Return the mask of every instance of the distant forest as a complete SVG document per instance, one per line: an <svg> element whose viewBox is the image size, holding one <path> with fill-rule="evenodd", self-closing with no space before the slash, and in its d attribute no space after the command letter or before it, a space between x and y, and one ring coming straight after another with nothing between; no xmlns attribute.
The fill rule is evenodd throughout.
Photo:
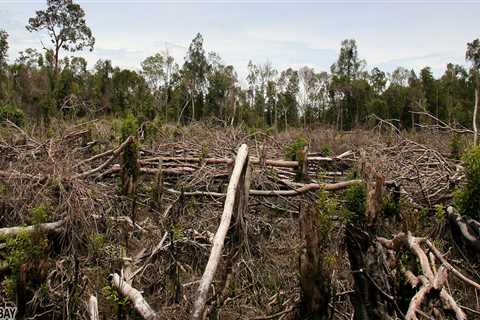
<svg viewBox="0 0 480 320"><path fill-rule="evenodd" d="M8 30L0 30L0 116L21 123L27 119L48 122L57 117L90 117L107 116L122 117L131 114L142 122L154 120L182 124L203 120L226 126L243 124L253 127L282 129L293 126L311 127L321 124L344 130L366 126L373 121L372 115L398 123L399 128L408 129L418 122L421 114L415 112L428 112L446 123L471 127L480 63L480 44L478 38L466 45L466 59L471 67L448 63L442 77L435 79L429 66L418 72L399 67L390 74L376 68L366 71L366 61L361 59L355 39L342 40L338 58L328 71L318 71L306 66L299 69L276 70L272 64L248 64L247 87L241 87L234 67L225 63L216 52L206 53L200 32L194 37L183 61L176 61L166 53L159 53L145 58L139 71L113 67L111 60L98 60L91 69L84 58L70 55L82 49L94 50L95 38L85 19L85 13L79 5L69 0L48 0L45 8L37 12L26 24L27 31L46 33L51 40L50 45L42 43L43 50L30 49L20 52L17 59L11 63L8 58L9 39Z"/></svg>

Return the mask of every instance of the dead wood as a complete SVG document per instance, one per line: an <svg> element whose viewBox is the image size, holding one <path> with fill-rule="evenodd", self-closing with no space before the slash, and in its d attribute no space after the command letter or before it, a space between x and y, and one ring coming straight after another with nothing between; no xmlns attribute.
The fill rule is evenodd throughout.
<svg viewBox="0 0 480 320"><path fill-rule="evenodd" d="M244 144L239 149L237 156L235 160L235 164L230 181L228 186L225 204L221 220L213 241L213 245L208 262L197 290L196 298L194 304L192 314L192 319L199 320L202 318L208 292L220 260L225 238L230 225L230 222L235 210L240 210L234 206L238 187L243 190L244 186L238 186L242 175L245 175L248 164L248 147Z"/></svg>
<svg viewBox="0 0 480 320"><path fill-rule="evenodd" d="M110 275L110 281L113 286L124 296L128 298L132 303L136 311L146 320L154 320L159 318L156 313L150 306L141 293L141 292L131 286L116 273Z"/></svg>

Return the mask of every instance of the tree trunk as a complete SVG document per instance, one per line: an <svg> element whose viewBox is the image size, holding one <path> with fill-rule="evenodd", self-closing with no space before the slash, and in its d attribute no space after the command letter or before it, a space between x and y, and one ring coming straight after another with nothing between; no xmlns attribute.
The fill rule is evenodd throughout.
<svg viewBox="0 0 480 320"><path fill-rule="evenodd" d="M325 320L329 318L329 304L331 297L331 290L330 292L331 280L330 274L325 262L325 250L329 242L324 240L325 235L321 231L321 226L315 205L306 209L300 219L300 230L304 243L299 260L300 281L301 291L301 307L300 311L302 319Z"/></svg>

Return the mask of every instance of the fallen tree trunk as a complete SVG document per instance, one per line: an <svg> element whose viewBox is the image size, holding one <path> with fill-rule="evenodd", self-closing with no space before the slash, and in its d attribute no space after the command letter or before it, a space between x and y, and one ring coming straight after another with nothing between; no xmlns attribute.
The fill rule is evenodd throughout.
<svg viewBox="0 0 480 320"><path fill-rule="evenodd" d="M234 159L228 158L204 158L204 159L197 157L165 157L161 156L159 157L155 157L144 159L139 161L140 164L147 164L161 160L165 161L192 162L202 162L208 164L224 164L231 165L234 163ZM298 167L299 163L298 161L283 160L279 159L267 159L262 162L260 158L252 157L249 161L252 164L263 164L268 166L277 167L294 168ZM354 161L351 159L346 159L346 157L354 153L351 151L347 151L338 156L330 157L307 157L306 159L310 162L320 162L347 161Z"/></svg>
<svg viewBox="0 0 480 320"><path fill-rule="evenodd" d="M244 186L238 186L242 175L245 175L248 164L248 148L246 144L243 144L239 149L237 156L235 160L235 165L229 183L223 212L219 226L213 240L213 246L204 272L199 284L195 301L193 306L192 317L193 320L198 320L202 319L203 313L205 306L208 292L220 260L226 235L227 234L235 207L237 188L244 188Z"/></svg>
<svg viewBox="0 0 480 320"><path fill-rule="evenodd" d="M1 228L0 231L0 236L13 236L17 235L21 233L26 233L30 234L31 233L35 230L40 230L46 232L55 232L59 230L63 225L66 222L63 220L59 220L59 221L48 223L44 223L37 225L33 226L17 227Z"/></svg>
<svg viewBox="0 0 480 320"><path fill-rule="evenodd" d="M344 189L352 185L358 184L362 183L362 180L351 180L342 182L334 183L322 183L318 184L314 183L302 185L302 186L296 189L290 190L257 190L253 189L249 190L249 195L260 196L284 196L284 197L300 195L310 191L313 191L322 189L328 191L332 191ZM224 197L228 194L224 193L204 191L194 191L192 192L183 192L183 195L188 196L203 196L220 197ZM165 189L165 191L174 194L181 194L182 192L172 189Z"/></svg>
<svg viewBox="0 0 480 320"><path fill-rule="evenodd" d="M356 184L362 183L362 180L352 180L330 184L326 183L316 184L317 183L306 184L299 188L291 190L250 190L250 195L261 196L294 196L302 194L311 191L318 190L322 189L327 191L331 191L343 189Z"/></svg>
<svg viewBox="0 0 480 320"><path fill-rule="evenodd" d="M131 286L125 281L116 273L109 275L111 284L124 296L128 298L132 303L136 311L146 320L154 320L158 319L158 316L154 310L150 306L139 291Z"/></svg>

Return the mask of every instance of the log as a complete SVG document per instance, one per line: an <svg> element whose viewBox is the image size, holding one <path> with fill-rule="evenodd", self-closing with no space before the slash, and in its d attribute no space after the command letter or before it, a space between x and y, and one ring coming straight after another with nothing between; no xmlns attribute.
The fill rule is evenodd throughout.
<svg viewBox="0 0 480 320"><path fill-rule="evenodd" d="M17 235L21 233L26 233L30 234L31 233L35 230L40 230L46 232L55 232L59 230L63 225L66 222L63 220L59 220L59 221L47 223L43 223L35 226L15 227L1 228L0 231L0 236L13 236Z"/></svg>
<svg viewBox="0 0 480 320"><path fill-rule="evenodd" d="M257 190L253 189L249 190L249 195L260 196L284 196L284 197L300 195L309 191L313 191L322 189L328 191L332 191L344 189L352 185L359 184L364 181L357 179L359 180L352 180L335 183L323 183L319 184L315 183L305 184L297 184L301 186L297 189L289 190ZM194 191L192 192L183 192L183 196L203 196L220 197L224 197L228 194L224 193L204 191ZM165 189L166 192L179 195L182 193L180 191L172 189Z"/></svg>
<svg viewBox="0 0 480 320"><path fill-rule="evenodd" d="M109 276L111 284L125 297L127 297L132 303L136 311L146 320L154 320L158 319L158 316L154 310L150 306L146 301L142 295L141 292L131 286L125 281L116 273L114 273Z"/></svg>
<svg viewBox="0 0 480 320"><path fill-rule="evenodd" d="M99 320L98 303L98 301L95 295L91 295L89 299L88 306L88 311L90 318L90 320Z"/></svg>
<svg viewBox="0 0 480 320"><path fill-rule="evenodd" d="M328 191L332 191L337 190L344 189L352 185L359 184L364 181L357 179L359 180L352 180L330 184L326 183L316 184L317 183L306 184L299 188L291 190L250 190L250 195L261 196L294 196L302 194L311 191L322 189Z"/></svg>
<svg viewBox="0 0 480 320"><path fill-rule="evenodd" d="M231 177L229 183L223 212L219 226L213 240L213 246L204 272L197 290L197 296L193 305L192 320L200 320L202 317L207 298L207 295L218 265L220 260L226 235L228 231L234 210L235 198L241 177L246 172L245 167L248 163L248 148L246 144L243 144L239 149Z"/></svg>

